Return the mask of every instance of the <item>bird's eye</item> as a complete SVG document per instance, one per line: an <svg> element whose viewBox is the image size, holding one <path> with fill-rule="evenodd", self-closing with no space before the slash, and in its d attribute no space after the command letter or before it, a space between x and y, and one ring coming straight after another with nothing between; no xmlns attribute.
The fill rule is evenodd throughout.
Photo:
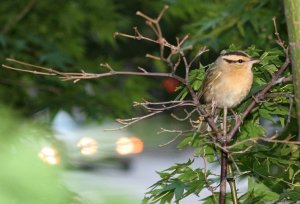
<svg viewBox="0 0 300 204"><path fill-rule="evenodd" d="M243 63L244 62L241 58L240 60L239 58L238 63Z"/></svg>

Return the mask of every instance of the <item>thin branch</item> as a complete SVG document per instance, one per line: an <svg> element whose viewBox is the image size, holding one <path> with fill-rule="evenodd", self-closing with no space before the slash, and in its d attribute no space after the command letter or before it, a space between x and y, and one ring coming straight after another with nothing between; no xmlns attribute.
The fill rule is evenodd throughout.
<svg viewBox="0 0 300 204"><path fill-rule="evenodd" d="M38 0L32 0L28 1L28 2L20 13L11 20L13 21L8 21L7 23L2 30L2 33L6 34L10 32L18 22L20 22L28 13L29 15L29 13L35 5L37 1Z"/></svg>
<svg viewBox="0 0 300 204"><path fill-rule="evenodd" d="M138 117L136 117L128 119L117 119L115 120L119 123L123 125L122 126L114 128L104 129L107 131L113 131L123 129L136 123L142 120L153 116L163 112L164 111L155 111L157 112L152 112L148 114Z"/></svg>
<svg viewBox="0 0 300 204"><path fill-rule="evenodd" d="M150 73L148 71L143 68L139 66L138 69L142 71L144 73Z"/></svg>
<svg viewBox="0 0 300 204"><path fill-rule="evenodd" d="M237 154L244 154L249 151L251 151L249 150L253 148L253 146L254 145L250 146L240 151L235 151L230 153L230 156Z"/></svg>
<svg viewBox="0 0 300 204"><path fill-rule="evenodd" d="M280 140L274 139L276 137L280 135L276 135L270 138L266 137L259 137L249 138L238 142L230 146L228 146L228 149L231 150L238 146L248 142L257 143L260 141L262 141L270 143L275 143L291 145L300 145L300 141L292 141L288 140L289 138L284 140ZM242 151L238 152L233 152L230 154L238 154L247 152L253 146L249 146L248 148Z"/></svg>
<svg viewBox="0 0 300 204"><path fill-rule="evenodd" d="M49 75L47 76L52 75L57 75L53 73L40 72L38 71L27 70L13 67L3 64L2 63L2 67L6 68L7 69L16 70L14 71L24 72L31 73L37 75Z"/></svg>
<svg viewBox="0 0 300 204"><path fill-rule="evenodd" d="M180 118L180 117L175 115L174 113L171 113L171 116L177 120L180 121L186 121L186 120L191 118L192 114L197 111L197 109L193 109L193 110L189 112L185 109L184 110L185 114L186 112L186 116L182 118ZM203 119L204 121L204 118Z"/></svg>
<svg viewBox="0 0 300 204"><path fill-rule="evenodd" d="M17 71L26 72L38 75L55 75L66 81L70 80L75 82L75 80L97 79L98 78L116 75L131 75L137 76L158 77L168 77L173 78L181 82L181 83L185 83L184 79L176 75L170 74L172 73L149 72L144 72L146 71L141 72L127 71L118 71L112 70L108 72L102 73L91 73L83 72L75 73L61 72L51 68L40 66L38 66L13 59L7 59L7 61L12 62L23 65L27 68L31 68L29 69L35 68L40 70L42 71L30 70L23 68L17 68L2 64L2 67L9 69L15 70Z"/></svg>
<svg viewBox="0 0 300 204"><path fill-rule="evenodd" d="M288 53L288 46L286 46L284 41L282 40L280 36L277 28L276 18L275 15L272 19L274 27L275 32L274 33L277 39L276 41L279 46L283 49L286 54Z"/></svg>
<svg viewBox="0 0 300 204"><path fill-rule="evenodd" d="M204 53L209 51L210 50L205 47L201 47L203 48L200 48L192 60L190 61L189 66L190 68L194 62Z"/></svg>
<svg viewBox="0 0 300 204"><path fill-rule="evenodd" d="M278 80L273 83L273 85L284 83L291 82L293 81L293 76L291 75L287 77L282 77L278 79Z"/></svg>
<svg viewBox="0 0 300 204"><path fill-rule="evenodd" d="M164 111L173 109L177 107L191 106L195 106L194 105L192 102L188 101L177 101L159 102L153 102L145 101L143 102L134 102L134 105L132 106L141 106L145 108L146 110L151 111Z"/></svg>
<svg viewBox="0 0 300 204"><path fill-rule="evenodd" d="M231 164L229 164L228 167L228 171L229 177L227 179L229 183L231 190L231 192L233 204L238 204L237 190L236 185L234 174Z"/></svg>
<svg viewBox="0 0 300 204"><path fill-rule="evenodd" d="M291 120L292 108L293 110L294 95L293 97L289 97L289 103L290 103L288 115L287 122L289 124Z"/></svg>
<svg viewBox="0 0 300 204"><path fill-rule="evenodd" d="M146 57L149 58L156 60L161 60L161 58L153 55L151 54L146 54Z"/></svg>
<svg viewBox="0 0 300 204"><path fill-rule="evenodd" d="M181 136L186 133L189 133L195 131L193 130L170 130L163 128L160 129L162 130L158 132L158 134L167 133L177 133L172 139L167 142L163 144L160 144L159 147L167 146L168 145L174 142L175 141Z"/></svg>
<svg viewBox="0 0 300 204"><path fill-rule="evenodd" d="M296 141L280 140L276 140L269 138L259 137L258 139L257 137L256 141L258 140L260 140L271 143L278 143L282 144L295 145L300 145L300 141ZM255 141L255 140L252 140L254 141Z"/></svg>
<svg viewBox="0 0 300 204"><path fill-rule="evenodd" d="M114 37L119 36L120 36L136 40L143 40L158 44L160 44L162 43L156 40L154 40L150 38L146 37L142 35L138 32L137 33L137 29L136 27L132 28L134 29L136 35L131 35L119 32L115 32L114 35Z"/></svg>
<svg viewBox="0 0 300 204"><path fill-rule="evenodd" d="M159 22L166 11L169 7L170 6L166 5L164 7L158 16L156 20L158 22Z"/></svg>
<svg viewBox="0 0 300 204"><path fill-rule="evenodd" d="M204 177L207 189L211 192L214 204L215 202L215 204L219 203L217 201L217 199L215 195L214 192L216 188L217 187L212 187L209 182L207 178L208 177L207 174L207 163L205 158L203 157L201 157L203 161L204 166L204 170L203 174L204 172Z"/></svg>

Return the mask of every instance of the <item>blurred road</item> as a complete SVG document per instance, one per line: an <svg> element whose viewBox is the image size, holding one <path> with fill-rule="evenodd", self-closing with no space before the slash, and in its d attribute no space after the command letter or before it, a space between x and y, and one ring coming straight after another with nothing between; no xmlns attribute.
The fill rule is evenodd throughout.
<svg viewBox="0 0 300 204"><path fill-rule="evenodd" d="M145 193L149 187L160 179L156 171L161 171L166 169L177 163L183 163L194 157L191 150L181 151L176 148L176 142L164 147L158 147L158 144L162 144L165 141L169 141L171 137L158 137L156 133L160 126L166 127L169 129L179 129L181 124L170 122L163 117L159 117L146 121L142 121L136 125L134 130L139 136L143 136L145 147L145 152L132 158L133 159L131 168L127 171L122 170L117 166L102 166L98 168L89 170L67 170L63 175L64 180L69 189L77 193L83 197L87 204L140 204L143 198ZM203 190L200 195L200 198L193 195L186 198L181 201L180 204L198 204L200 200L211 194L208 190ZM239 192L243 192L247 187L246 181L239 183L238 182ZM193 164L195 168L203 167L202 159L197 159ZM208 166L209 169L214 173L219 174L219 168Z"/></svg>
<svg viewBox="0 0 300 204"><path fill-rule="evenodd" d="M156 173L156 171L160 171L170 167L175 163L180 163L185 162L190 158L192 158L192 152L188 152L172 154L169 152L165 152L161 149L153 153L145 153L134 158L133 159L132 167L128 172L117 168L106 167L87 171L74 170L66 171L63 176L66 184L71 190L81 195L85 199L87 203L96 204L104 203L109 204L105 199L109 198L118 197L119 201L124 200L124 203L139 204L141 201L148 187L158 181L159 177ZM199 198L195 196L192 196L179 203L188 204L199 203ZM110 202L114 204L118 202ZM206 195L208 192L204 192Z"/></svg>

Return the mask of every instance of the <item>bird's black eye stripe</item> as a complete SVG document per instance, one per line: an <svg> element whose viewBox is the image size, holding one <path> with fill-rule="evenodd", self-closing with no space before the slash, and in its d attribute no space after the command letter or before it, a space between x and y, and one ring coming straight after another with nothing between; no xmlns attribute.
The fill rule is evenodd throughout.
<svg viewBox="0 0 300 204"><path fill-rule="evenodd" d="M237 60L231 60L224 58L223 59L228 63L241 63L245 62L245 61L241 59Z"/></svg>
<svg viewBox="0 0 300 204"><path fill-rule="evenodd" d="M228 63L235 63L237 61L226 59L227 58L222 58Z"/></svg>

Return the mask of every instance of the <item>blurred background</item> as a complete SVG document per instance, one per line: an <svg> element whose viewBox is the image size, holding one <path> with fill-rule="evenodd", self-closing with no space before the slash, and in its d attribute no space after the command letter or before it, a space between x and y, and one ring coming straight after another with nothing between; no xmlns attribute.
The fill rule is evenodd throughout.
<svg viewBox="0 0 300 204"><path fill-rule="evenodd" d="M115 118L128 118L143 114L143 110L132 107L133 101L149 100L158 101L173 99L176 95L175 89L179 82L170 79L121 76L82 81L78 83L66 82L54 77L45 77L2 69L0 77L1 129L1 154L2 168L0 175L2 186L0 194L2 203L140 203L146 190L159 178L155 171L163 170L175 163L184 162L193 157L191 150L182 151L176 148L176 141L164 147L159 146L169 141L175 136L170 134L156 134L162 127L170 129L184 129L185 125L171 118L169 113L145 120L128 128L115 131L106 131L118 127ZM12 58L43 66L52 67L65 72L99 72L103 71L99 64L108 62L115 70L137 70L138 65L150 71L167 72L167 67L161 62L145 58L146 53L158 54L159 48L152 44L120 38L114 39L113 33L117 31L132 34L135 26L146 36L153 36L141 18L134 14L139 10L150 16L156 17L166 3L170 6L162 21L163 34L169 42L175 42L175 37L182 37L189 33L191 38L186 42L196 47L207 46L211 51L202 56L201 63L206 64L211 63L222 49L226 49L232 44L239 48L244 49L253 44L260 49L272 47L273 27L271 20L273 16L277 17L278 28L283 38L287 36L284 21L282 0L158 0L150 1L134 0L125 2L120 0L93 0L85 1L75 0L55 1L21 0L2 0L0 10L0 58L2 65L6 58ZM190 199L182 202L193 203ZM190 198L195 201L200 198ZM197 61L194 68L199 66Z"/></svg>

